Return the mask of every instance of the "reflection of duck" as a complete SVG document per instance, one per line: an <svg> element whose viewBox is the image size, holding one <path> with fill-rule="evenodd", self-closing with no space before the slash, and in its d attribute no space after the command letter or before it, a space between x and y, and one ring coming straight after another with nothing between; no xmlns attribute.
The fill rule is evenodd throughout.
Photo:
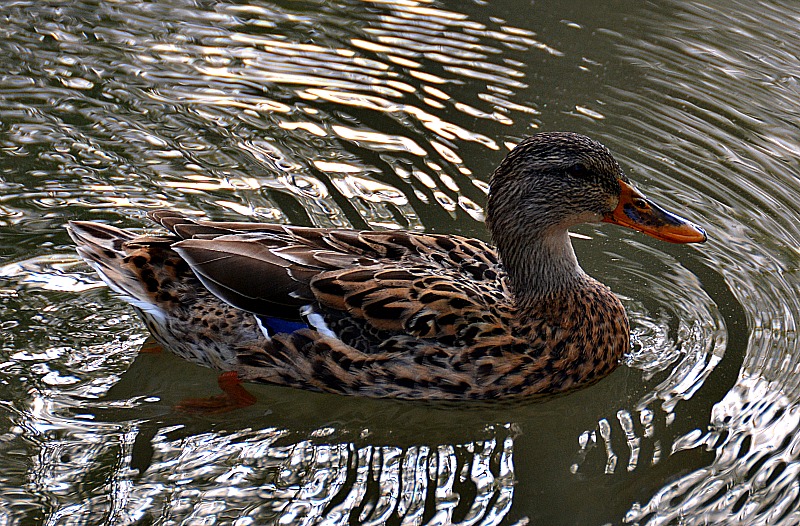
<svg viewBox="0 0 800 526"><path fill-rule="evenodd" d="M170 211L153 211L148 216L172 232L170 236L141 236L98 223L72 222L69 229L79 251L112 288L138 309L157 341L188 360L229 372L220 383L226 391L237 392L236 378L345 394L413 399L496 399L557 392L599 379L613 370L629 345L629 327L622 304L607 287L583 273L577 261L566 229L579 223L605 221L639 230L659 239L681 243L705 241L705 232L687 221L661 209L636 191L604 145L573 133L542 133L526 139L507 156L491 178L486 220L497 249L478 240L455 236L393 231L373 232L194 220ZM218 405L238 403L220 399Z"/></svg>

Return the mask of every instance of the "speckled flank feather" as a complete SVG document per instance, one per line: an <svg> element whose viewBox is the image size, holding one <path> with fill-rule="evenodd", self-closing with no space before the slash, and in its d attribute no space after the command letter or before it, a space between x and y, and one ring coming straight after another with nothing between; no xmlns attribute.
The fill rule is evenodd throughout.
<svg viewBox="0 0 800 526"><path fill-rule="evenodd" d="M598 380L615 368L621 353L628 348L627 322L618 305L608 304L609 312L599 309L598 324L587 323L585 317L590 314L583 309L568 310L571 323L549 326L541 318L524 327L514 321L514 308L487 309L483 314L459 319L459 328L453 337L425 338L394 334L368 348L358 348L337 338L321 337L310 330L302 330L290 335L277 335L268 350L256 344L242 348L243 376L248 379L337 393L413 399L498 399L558 392ZM606 293L601 284L595 293L606 300ZM595 340L596 346L585 348L587 339ZM290 369L280 366L287 361L293 363Z"/></svg>
<svg viewBox="0 0 800 526"><path fill-rule="evenodd" d="M98 223L72 222L69 228L70 234L78 245L78 252L100 275L111 288L134 306L156 340L162 345L187 360L220 370L233 370L237 362L233 346L237 341L260 338L261 332L252 315L221 301L202 286L189 267L169 246L176 239L168 237L138 237L122 230Z"/></svg>
<svg viewBox="0 0 800 526"><path fill-rule="evenodd" d="M543 133L522 143L494 173L488 208L489 226L497 249L481 241L464 237L391 231L377 232L194 220L170 211L154 211L148 216L171 232L167 236L138 236L109 226L83 222L73 222L69 228L81 254L113 288L137 308L153 334L163 346L191 361L238 374L241 379L343 394L412 399L497 399L560 392L602 378L617 366L620 357L629 347L629 328L622 305L609 289L585 274L579 267L566 232L570 225L609 217L621 201L620 185L628 182L606 148L583 136Z"/></svg>

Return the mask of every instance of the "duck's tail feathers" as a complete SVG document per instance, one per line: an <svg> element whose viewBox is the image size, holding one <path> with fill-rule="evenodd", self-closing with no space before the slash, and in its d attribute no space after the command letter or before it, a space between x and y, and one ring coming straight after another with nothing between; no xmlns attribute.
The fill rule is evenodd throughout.
<svg viewBox="0 0 800 526"><path fill-rule="evenodd" d="M115 227L99 223L79 221L71 221L67 227L67 231L76 244L78 253L100 276L110 288L136 307L149 312L156 308L153 304L152 296L144 287L139 277L131 271L130 266L126 264L126 258L129 254L130 250L127 243L137 238L136 234L119 229ZM162 314L158 308L158 313L151 314Z"/></svg>

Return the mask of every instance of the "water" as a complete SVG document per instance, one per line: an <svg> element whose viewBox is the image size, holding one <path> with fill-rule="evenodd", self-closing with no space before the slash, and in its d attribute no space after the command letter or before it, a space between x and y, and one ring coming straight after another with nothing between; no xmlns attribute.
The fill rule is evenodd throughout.
<svg viewBox="0 0 800 526"><path fill-rule="evenodd" d="M795 37L800 10L792 3L618 1L609 9L582 2L473 2L405 0L269 1L10 0L0 6L0 499L0 524L525 524L796 524L800 519L798 441L800 386L796 332L798 273L798 48ZM574 243L583 267L621 295L631 319L635 343L622 368L591 388L540 402L465 407L345 398L256 385L257 405L220 416L187 415L172 409L181 399L215 393L215 374L167 355L137 354L147 336L144 327L77 257L63 226L69 219L101 220L129 228L150 229L143 211L161 206L209 217L376 229L400 228L486 237L481 220L488 175L511 145L530 132L560 129L587 133L608 145L643 192L708 229L709 242L701 246L672 246L606 225L580 227Z"/></svg>

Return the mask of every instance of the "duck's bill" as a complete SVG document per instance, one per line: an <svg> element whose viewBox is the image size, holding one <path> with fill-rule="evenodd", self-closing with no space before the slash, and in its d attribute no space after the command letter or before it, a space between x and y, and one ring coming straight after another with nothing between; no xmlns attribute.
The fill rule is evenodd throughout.
<svg viewBox="0 0 800 526"><path fill-rule="evenodd" d="M707 238L705 231L701 228L687 220L663 209L641 195L634 187L620 180L621 190L619 205L602 219L605 222L616 224L640 231L653 237L662 240L675 243L696 243L705 242Z"/></svg>

